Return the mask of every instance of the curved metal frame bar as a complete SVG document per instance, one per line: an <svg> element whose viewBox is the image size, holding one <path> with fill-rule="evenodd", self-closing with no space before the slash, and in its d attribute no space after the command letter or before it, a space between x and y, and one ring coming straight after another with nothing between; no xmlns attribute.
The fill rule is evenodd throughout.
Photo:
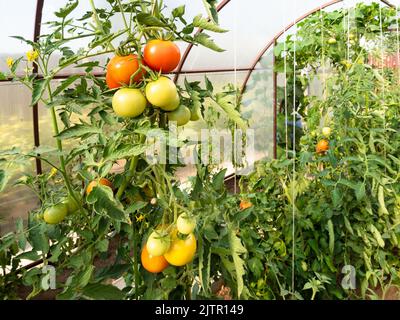
<svg viewBox="0 0 400 320"><path fill-rule="evenodd" d="M41 29L42 15L44 3L44 0L37 0L35 19L34 32L33 37L33 41L36 42L39 40ZM33 119L33 124L34 144L37 148L40 144L39 120L38 117L38 105L37 103L32 107ZM42 174L42 167L41 160L38 158L35 159L36 165L36 170L37 174ZM38 75L38 65L33 63L33 73Z"/></svg>
<svg viewBox="0 0 400 320"><path fill-rule="evenodd" d="M176 83L182 70L182 68L185 63L188 56L190 52L193 47L193 43L190 43L186 49L178 66L176 70L176 73L174 78L174 82ZM223 0L217 7L216 9L217 11L218 12L224 8L230 1L231 0ZM197 34L201 33L204 30L200 28L199 28L196 33Z"/></svg>

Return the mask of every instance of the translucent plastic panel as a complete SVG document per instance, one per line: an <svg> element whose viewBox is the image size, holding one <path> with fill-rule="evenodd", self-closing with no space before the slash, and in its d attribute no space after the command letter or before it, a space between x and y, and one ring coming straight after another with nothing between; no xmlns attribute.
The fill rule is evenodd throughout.
<svg viewBox="0 0 400 320"><path fill-rule="evenodd" d="M294 0L272 1L246 0L248 1L232 0L220 11L220 26L230 31L229 32L220 34L212 34L213 38L217 44L227 51L220 53L214 52L206 48L198 47L193 48L184 66L183 70L223 68L245 68L251 66L255 58L269 40L289 23L310 10L325 2L318 0L302 1Z"/></svg>
<svg viewBox="0 0 400 320"><path fill-rule="evenodd" d="M240 86L246 76L246 72L211 72L209 73L187 74L182 74L179 79L178 84L183 86L183 83L185 78L190 82L195 81L199 81L204 88L204 83L205 75L212 82L215 92L220 92L224 86L230 83ZM194 122L190 122L182 129L178 131L179 136L191 140L200 139L200 129L207 129L207 124L203 119ZM188 177L196 175L196 170L194 164L188 164L187 166L178 170L177 175L182 182L187 181ZM221 168L227 168L227 175L234 173L235 171L231 161L229 161L229 155L224 153L221 157L226 157L224 161L220 165ZM227 124L225 119L221 119L212 127L216 129L227 129ZM189 147L181 151L183 155L191 155L193 147ZM209 102L205 101L206 113L207 113Z"/></svg>
<svg viewBox="0 0 400 320"><path fill-rule="evenodd" d="M254 129L255 139L255 151L254 160L256 161L260 159L273 157L273 147L274 143L273 128L273 89L273 78L272 49L263 57L262 64L263 68L259 70L254 70L249 79L242 101L242 116L249 120L250 128Z"/></svg>
<svg viewBox="0 0 400 320"><path fill-rule="evenodd" d="M6 83L0 83L0 99L1 103L0 114L0 150L4 150L17 147L23 150L29 150L34 145L33 138L32 113L32 108L29 107L31 96L28 90L22 85L8 82ZM22 186L10 188L10 185L20 177L22 172L26 172L34 174L34 162L32 161L23 166L17 166L12 163L3 163L2 168L6 170L7 174L10 178L10 182L4 191L0 195L0 234L7 232L14 228L15 220L19 217L26 218L28 211L34 208L38 205L37 199L33 193L26 187Z"/></svg>
<svg viewBox="0 0 400 320"><path fill-rule="evenodd" d="M186 5L185 12L185 17L188 22L192 21L193 17L200 13L206 14L202 1L189 2L185 0L168 0L164 2L166 13L171 12L172 9L181 5ZM65 5L65 0L54 0L50 1L45 1L42 20L44 23L55 20L54 12ZM75 9L71 15L72 18L79 18L89 11L92 11L89 1L80 1L79 6ZM86 47L93 38L89 37L84 39L75 40L67 45L75 52L81 48ZM122 15L118 14L112 18L113 31L116 31L123 27L123 22ZM60 72L63 74L79 73L85 71L82 69L78 69L71 66ZM106 0L96 0L94 1L96 8L109 8L110 6ZM99 60L101 65L105 65L111 54L94 57L92 60ZM180 41L176 42L180 48L182 53L185 51L188 44ZM56 66L60 58L59 56L55 55L50 64L50 68ZM47 25L43 24L41 34L47 34L51 31ZM114 46L118 46L123 37L117 39L113 42ZM99 72L104 71L100 68L92 70L95 72ZM128 22L130 16L126 15Z"/></svg>
<svg viewBox="0 0 400 320"><path fill-rule="evenodd" d="M36 5L36 1L32 0L22 0L4 1L0 1L0 10L1 14L0 25L0 71L5 73L8 69L6 62L7 57L11 57L16 58L20 56L30 48L19 40L9 37L12 36L21 36L32 41L34 30L34 24Z"/></svg>

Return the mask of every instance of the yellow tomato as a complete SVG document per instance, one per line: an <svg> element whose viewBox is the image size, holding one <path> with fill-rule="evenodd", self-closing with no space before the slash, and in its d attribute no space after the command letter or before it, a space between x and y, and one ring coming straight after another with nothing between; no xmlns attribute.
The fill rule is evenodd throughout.
<svg viewBox="0 0 400 320"><path fill-rule="evenodd" d="M160 107L162 109L169 111L173 110L177 108L179 104L179 97L175 83L171 79L162 76L156 80L148 83L145 89L145 93L146 97L151 104L156 107Z"/></svg>
<svg viewBox="0 0 400 320"><path fill-rule="evenodd" d="M196 239L194 234L190 233L189 235L185 236L181 239L178 236L178 231L174 230L171 234L171 244L169 249L164 255L165 259L167 260L169 264L176 266L182 266L190 263L193 259L196 251L197 245Z"/></svg>
<svg viewBox="0 0 400 320"><path fill-rule="evenodd" d="M143 113L146 107L146 103L147 103L146 99L139 89L127 88L122 88L117 91L114 95L112 99L112 106L114 111L118 116L123 117L136 117Z"/></svg>

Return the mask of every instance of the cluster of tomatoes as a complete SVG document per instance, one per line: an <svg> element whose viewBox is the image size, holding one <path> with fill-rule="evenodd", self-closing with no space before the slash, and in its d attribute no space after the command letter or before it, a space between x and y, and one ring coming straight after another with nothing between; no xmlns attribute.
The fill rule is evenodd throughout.
<svg viewBox="0 0 400 320"><path fill-rule="evenodd" d="M146 83L143 91L137 88L132 88L128 86L142 82L146 73L146 67L157 73L167 73L173 71L179 63L181 55L178 47L174 42L163 40L151 40L144 46L142 66L137 55L133 54L122 56L117 55L112 58L107 65L106 82L110 89L115 89L119 88L115 93L112 99L112 106L115 113L120 117L129 118L133 118L142 114L146 108L148 102L155 108L159 108L167 113L167 117L169 121L175 121L179 127L184 125L191 120L198 120L197 115L191 113L190 109L180 103L180 97L176 85L172 80L165 76L160 76L155 80L151 80Z"/></svg>
<svg viewBox="0 0 400 320"><path fill-rule="evenodd" d="M316 146L316 153L321 155L326 153L329 149L329 142L326 138L319 140ZM328 139L331 134L331 128L329 127L324 127L322 130L322 135Z"/></svg>
<svg viewBox="0 0 400 320"><path fill-rule="evenodd" d="M195 236L193 232L196 225L195 219L186 213L179 214L176 224L177 225L166 227L162 225L151 233L142 249L141 256L141 261L142 265L148 272L155 273L161 272L170 265L177 266L184 266L192 261L196 252L197 245Z"/></svg>
<svg viewBox="0 0 400 320"><path fill-rule="evenodd" d="M79 202L80 196L76 191L73 198L70 194L66 197L59 203L47 208L44 212L43 217L44 221L49 224L57 224L64 220L67 215L75 213L79 208ZM98 180L94 180L89 183L86 189L87 196L93 189L93 188L99 184L112 188L113 188L112 182L105 178L101 178Z"/></svg>
<svg viewBox="0 0 400 320"><path fill-rule="evenodd" d="M146 244L142 247L141 258L142 266L148 271L152 273L157 273L161 272L170 265L177 266L184 266L192 261L196 252L197 246L196 238L193 232L196 226L195 218L186 213L181 213L177 219L176 224L168 227L162 225L152 232L148 238ZM69 214L77 211L80 207L73 197L69 196L60 203L46 209L44 213L44 220L50 224L58 224ZM94 187L100 184L109 188L113 188L112 182L105 178L101 178L98 180L94 180L89 183L86 189L86 194L89 195L92 191ZM78 199L78 193L75 198Z"/></svg>

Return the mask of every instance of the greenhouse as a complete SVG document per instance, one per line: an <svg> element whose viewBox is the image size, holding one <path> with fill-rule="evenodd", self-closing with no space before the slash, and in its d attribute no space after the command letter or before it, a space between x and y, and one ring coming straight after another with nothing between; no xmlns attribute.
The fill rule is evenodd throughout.
<svg viewBox="0 0 400 320"><path fill-rule="evenodd" d="M359 1L355 0L280 0L16 0L1 2L0 59L0 300L400 300L400 0Z"/></svg>

